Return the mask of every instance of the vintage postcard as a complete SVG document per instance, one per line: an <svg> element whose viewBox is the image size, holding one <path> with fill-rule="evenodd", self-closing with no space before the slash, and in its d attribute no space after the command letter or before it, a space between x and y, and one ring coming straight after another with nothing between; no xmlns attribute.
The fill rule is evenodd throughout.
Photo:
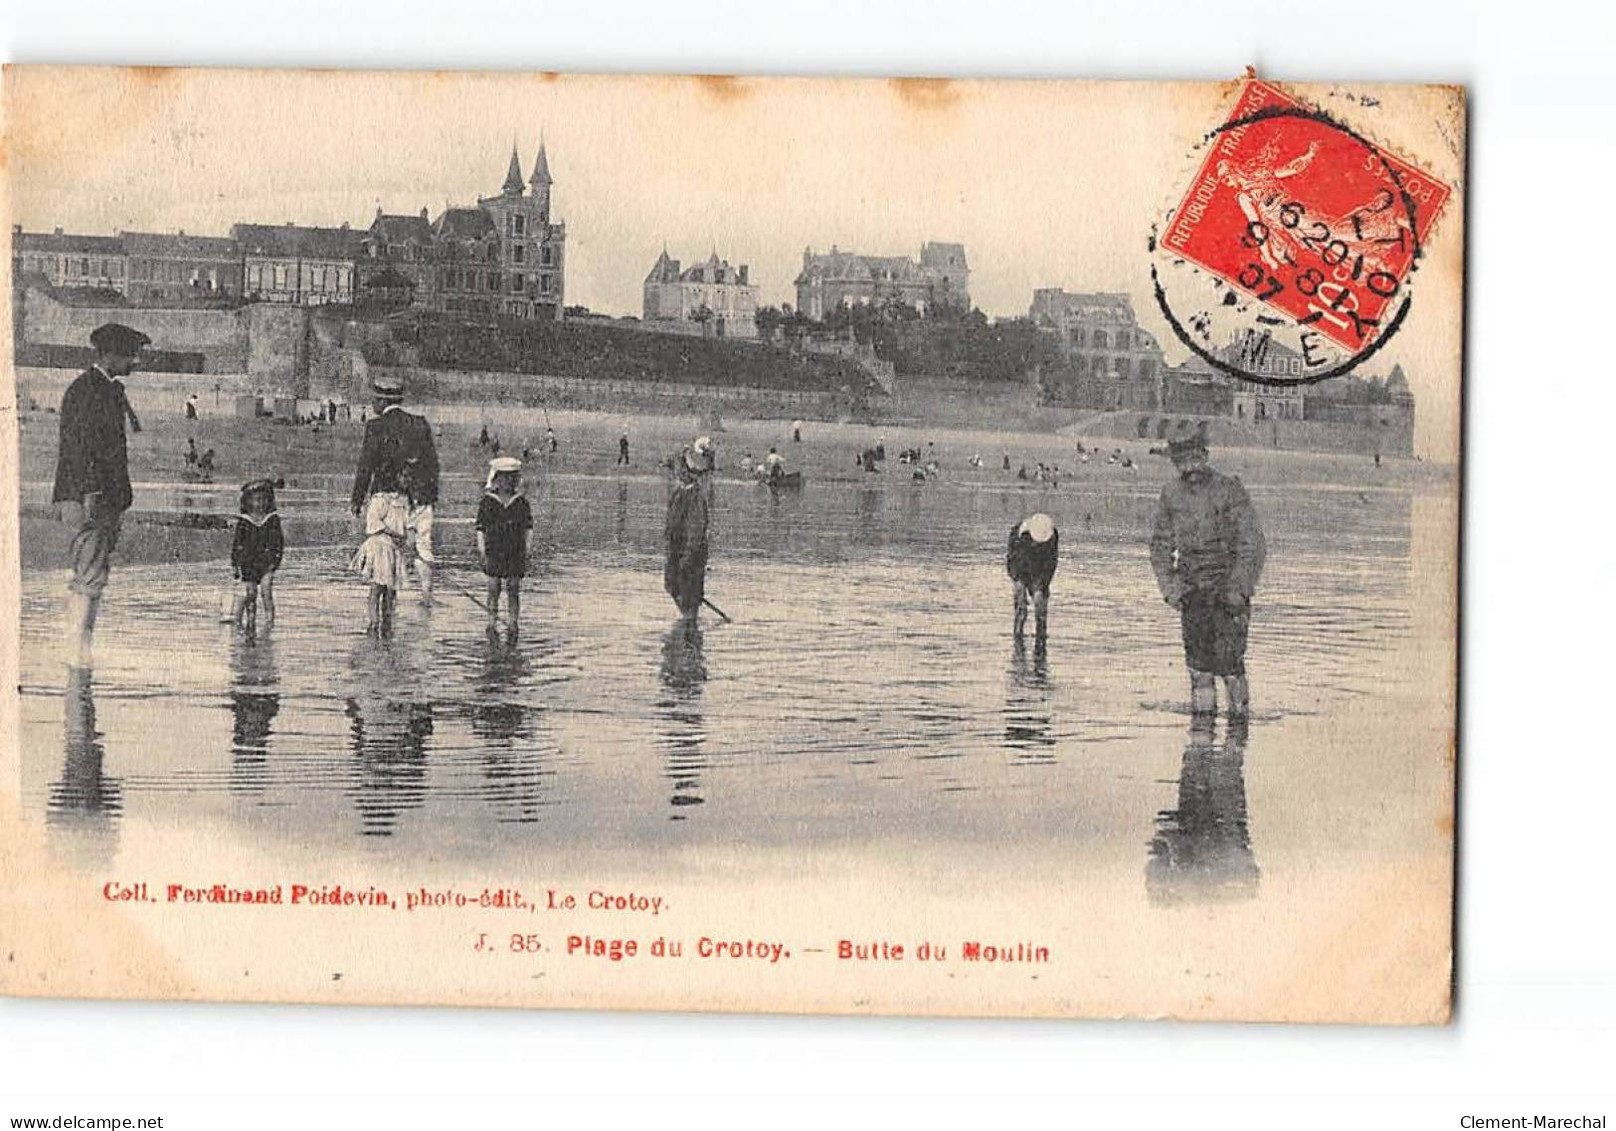
<svg viewBox="0 0 1616 1131"><path fill-rule="evenodd" d="M742 1011L1441 1024L1450 1011L1466 116L1464 91L1446 86L1296 84L1249 74L1216 84L238 71L18 66L3 78L11 379L3 382L4 688L0 774L0 989L14 995Z"/></svg>

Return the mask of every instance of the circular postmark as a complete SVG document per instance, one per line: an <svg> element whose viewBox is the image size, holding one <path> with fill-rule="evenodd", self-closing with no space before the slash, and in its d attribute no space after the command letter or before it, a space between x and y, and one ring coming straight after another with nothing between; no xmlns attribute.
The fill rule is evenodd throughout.
<svg viewBox="0 0 1616 1131"><path fill-rule="evenodd" d="M1405 322L1412 302L1412 280L1423 242L1452 189L1332 118L1262 81L1247 81L1229 119L1204 137L1194 178L1150 236L1152 284L1160 310L1178 339L1212 369L1250 383L1273 386L1305 385L1347 373L1381 350Z"/></svg>

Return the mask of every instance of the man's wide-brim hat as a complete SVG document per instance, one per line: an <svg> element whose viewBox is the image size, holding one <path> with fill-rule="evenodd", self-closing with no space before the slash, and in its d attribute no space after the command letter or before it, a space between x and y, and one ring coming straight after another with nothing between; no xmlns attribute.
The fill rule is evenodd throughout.
<svg viewBox="0 0 1616 1131"><path fill-rule="evenodd" d="M705 471L710 469L713 456L713 445L709 436L700 436L683 453L685 466L694 471Z"/></svg>
<svg viewBox="0 0 1616 1131"><path fill-rule="evenodd" d="M1177 460L1208 454L1208 445L1204 427L1195 427L1191 429L1169 438L1168 452L1170 459Z"/></svg>
<svg viewBox="0 0 1616 1131"><path fill-rule="evenodd" d="M394 376L383 375L374 377L371 382L371 389L374 396L391 399L401 399L404 394L404 385L402 379Z"/></svg>
<svg viewBox="0 0 1616 1131"><path fill-rule="evenodd" d="M150 344L151 340L149 336L131 327L117 323L105 323L90 333L90 342L93 348L103 354L116 354L133 357L145 346Z"/></svg>

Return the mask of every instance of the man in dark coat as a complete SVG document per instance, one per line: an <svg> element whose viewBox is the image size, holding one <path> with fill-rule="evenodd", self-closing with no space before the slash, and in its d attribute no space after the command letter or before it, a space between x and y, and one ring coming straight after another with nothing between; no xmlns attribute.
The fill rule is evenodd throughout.
<svg viewBox="0 0 1616 1131"><path fill-rule="evenodd" d="M1050 585L1058 563L1059 537L1057 528L1049 515L1040 513L1031 516L1014 526L1010 532L1006 562L1007 572L1015 584L1015 607L1013 633L1016 638L1022 638L1030 600L1035 609L1036 635L1043 639L1047 630L1047 609Z"/></svg>
<svg viewBox="0 0 1616 1131"><path fill-rule="evenodd" d="M110 560L117 543L123 514L132 504L125 427L129 404L118 380L134 371L141 349L151 341L145 334L121 324L107 323L90 334L97 360L66 389L60 409L60 439L53 498L63 522L74 531L71 546L72 577L68 587L68 664L79 669L91 668L94 628L104 590L110 575Z"/></svg>
<svg viewBox="0 0 1616 1131"><path fill-rule="evenodd" d="M439 465L431 428L423 417L403 411L403 382L396 377L382 376L372 381L374 414L367 422L351 497L351 509L356 516L364 514L368 503L380 499L382 506L401 498L408 510L408 530L413 534L417 571L425 604L432 603L434 554L432 542L434 507L439 495Z"/></svg>
<svg viewBox="0 0 1616 1131"><path fill-rule="evenodd" d="M1182 637L1191 680L1192 712L1208 715L1216 711L1216 678L1224 677L1231 719L1249 715L1250 698L1244 663L1252 597L1266 557L1266 541L1250 498L1238 479L1211 470L1204 436L1198 433L1170 442L1169 453L1179 475L1164 487L1157 509L1150 546L1151 563L1165 602L1181 611Z"/></svg>
<svg viewBox="0 0 1616 1131"><path fill-rule="evenodd" d="M704 597L705 573L708 555L711 496L711 474L716 460L711 441L704 435L682 452L675 462L676 483L669 497L665 529L666 544L665 587L685 619L697 619Z"/></svg>

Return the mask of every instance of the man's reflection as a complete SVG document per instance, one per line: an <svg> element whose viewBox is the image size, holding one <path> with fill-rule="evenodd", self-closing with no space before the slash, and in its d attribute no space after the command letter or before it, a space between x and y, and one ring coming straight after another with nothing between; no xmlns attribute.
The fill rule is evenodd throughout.
<svg viewBox="0 0 1616 1131"><path fill-rule="evenodd" d="M700 773L708 764L704 751L705 728L700 706L703 685L707 678L701 629L694 619L681 619L665 635L660 675L665 693L655 706L663 726L659 739L666 762L666 772L674 790L669 803L676 809L671 820L684 820L680 808L703 803L699 795Z"/></svg>
<svg viewBox="0 0 1616 1131"><path fill-rule="evenodd" d="M104 735L96 729L96 716L90 669L69 668L64 697L64 757L61 778L51 786L47 801L47 820L53 825L89 836L94 842L108 837L122 808L122 792L118 780L104 776Z"/></svg>
<svg viewBox="0 0 1616 1131"><path fill-rule="evenodd" d="M1055 738L1049 699L1050 685L1046 638L1036 636L1030 656L1025 638L1019 636L1013 639L1011 660L1008 671L1005 711L1005 741L1017 762L1053 762Z"/></svg>
<svg viewBox="0 0 1616 1131"><path fill-rule="evenodd" d="M346 701L355 763L355 781L351 795L361 821L362 836L391 836L402 813L421 807L425 799L427 752L433 729L433 710L430 702L416 702L414 682L394 661L392 649L386 645L373 651L379 662L364 674L358 693Z"/></svg>
<svg viewBox="0 0 1616 1131"><path fill-rule="evenodd" d="M230 701L233 719L231 789L242 793L259 794L267 787L267 759L273 722L279 711L280 701L273 645L267 635L254 640L238 636L233 639L231 656L232 678Z"/></svg>
<svg viewBox="0 0 1616 1131"><path fill-rule="evenodd" d="M1146 870L1147 890L1152 902L1165 905L1223 901L1254 897L1261 876L1249 842L1243 763L1248 725L1242 720L1231 721L1222 747L1214 743L1214 719L1197 717L1192 723L1189 743L1184 753L1178 795L1178 808L1159 813Z"/></svg>

